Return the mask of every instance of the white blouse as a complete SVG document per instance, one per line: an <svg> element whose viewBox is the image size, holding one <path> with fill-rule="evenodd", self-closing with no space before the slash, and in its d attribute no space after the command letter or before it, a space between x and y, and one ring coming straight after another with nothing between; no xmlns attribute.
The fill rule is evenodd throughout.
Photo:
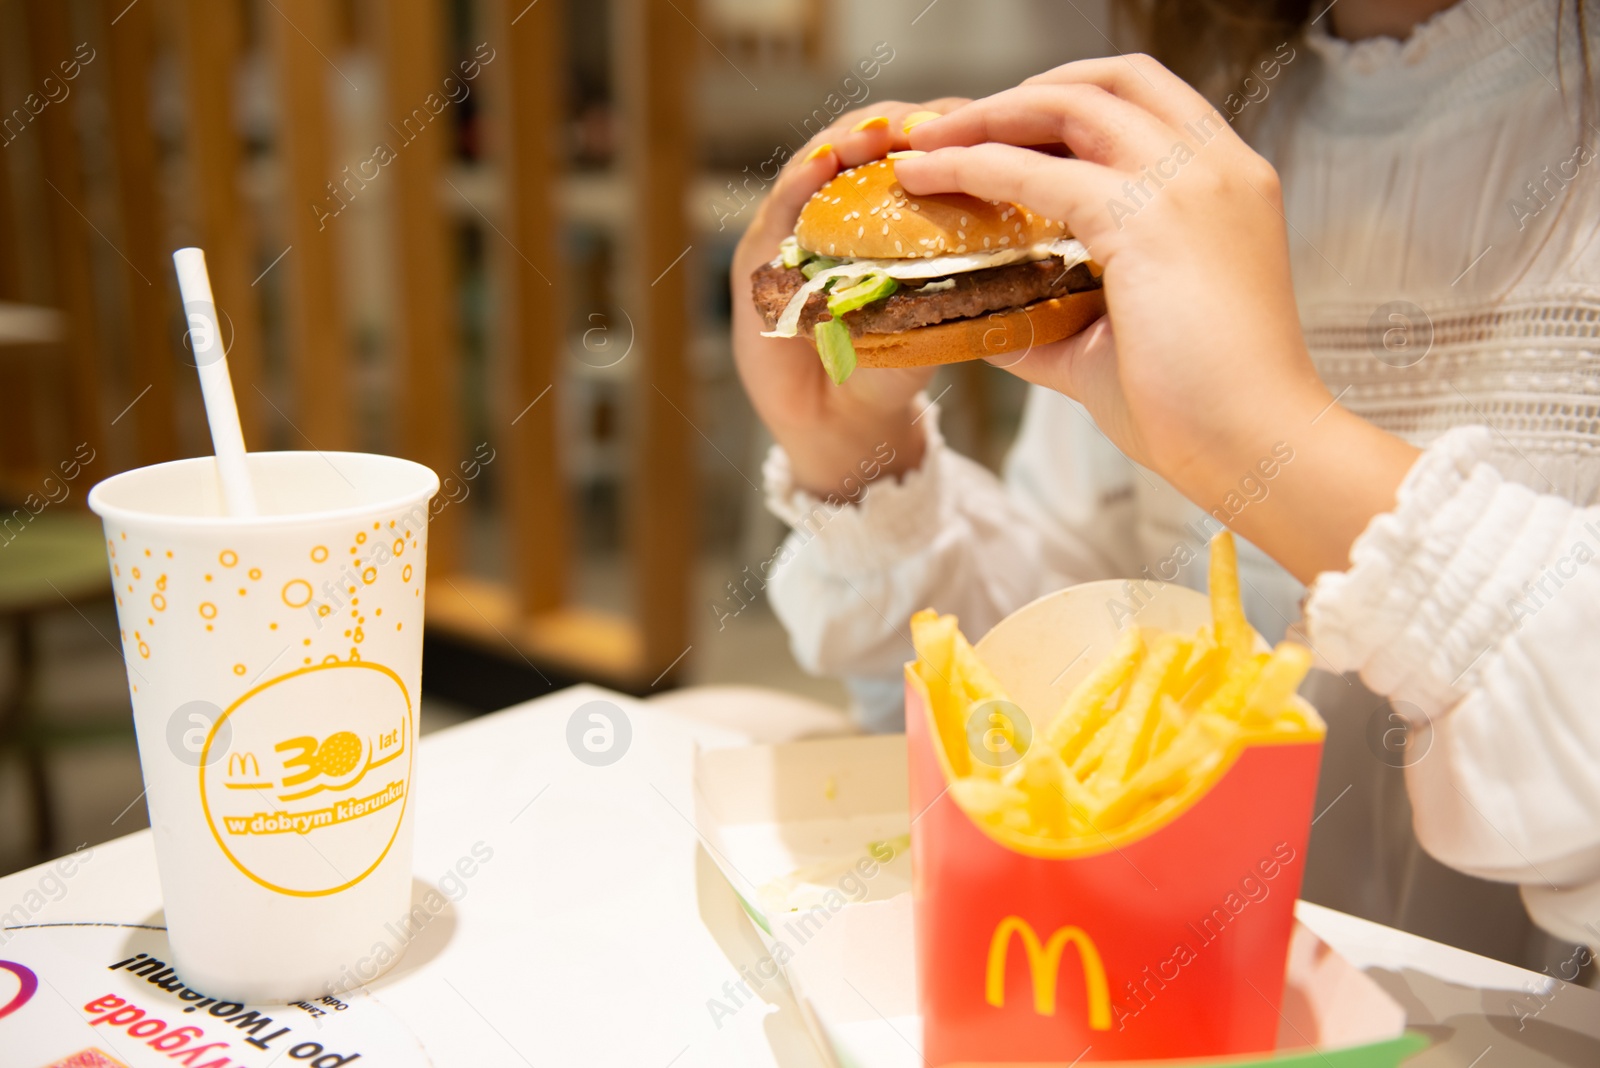
<svg viewBox="0 0 1600 1068"><path fill-rule="evenodd" d="M1541 927L1571 940L1600 944L1600 477L1600 200L1597 126L1579 134L1576 109L1579 60L1569 13L1557 62L1557 0L1466 0L1419 25L1408 40L1337 41L1315 24L1282 68L1250 90L1262 120L1254 141L1282 173L1296 294L1312 356L1340 404L1426 450L1404 484L1395 511L1376 518L1352 549L1350 570L1322 575L1308 592L1254 547L1241 545L1241 578L1250 619L1272 640L1300 618L1324 666L1358 673L1371 690L1415 707L1433 731L1428 752L1405 769L1418 839L1431 855L1464 872L1521 885L1523 901ZM867 727L899 728L901 664L911 655L905 620L925 605L957 614L973 638L1031 599L1072 582L1144 574L1204 588L1206 515L1112 447L1079 406L1056 393L1034 388L1002 480L944 446L934 404L921 420L929 448L920 470L871 486L857 505L833 510L793 486L785 453L774 448L765 468L770 507L794 527L770 589L802 665L849 681ZM1241 488L1240 507L1272 491L1266 480Z"/></svg>

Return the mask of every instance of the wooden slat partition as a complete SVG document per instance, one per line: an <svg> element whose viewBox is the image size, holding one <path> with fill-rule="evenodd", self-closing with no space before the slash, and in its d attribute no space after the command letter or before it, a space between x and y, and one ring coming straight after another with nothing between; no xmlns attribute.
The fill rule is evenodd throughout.
<svg viewBox="0 0 1600 1068"><path fill-rule="evenodd" d="M217 305L233 326L232 340L227 356L247 446L264 449L268 443L263 436L266 415L276 419L259 390L264 390L261 321L254 252L256 232L239 187L241 161L240 138L234 122L235 75L243 55L242 0L180 0L179 17L184 74L186 161L197 199L196 242L205 249Z"/></svg>
<svg viewBox="0 0 1600 1068"><path fill-rule="evenodd" d="M13 166L17 154L9 151L10 145L0 146L0 300L11 302L23 302L26 296L22 278L21 242L14 196L14 179ZM14 59L9 41L0 45L0 87L9 84L9 69ZM0 0L0 33L14 24L16 12L12 10L11 0ZM0 119L7 113L4 108L0 108Z"/></svg>
<svg viewBox="0 0 1600 1068"><path fill-rule="evenodd" d="M385 181L392 182L392 231L396 245L397 381L398 445L405 456L430 467L441 476L461 477L458 465L473 454L463 447L460 430L460 356L452 298L458 280L448 218L439 208L439 189L453 137L455 115L447 109L435 114L427 104L446 100L443 84L447 69L443 10L437 0L385 0L378 8L386 94L384 138L396 157L385 169ZM447 507L429 522L429 567L447 574L458 565L462 511Z"/></svg>
<svg viewBox="0 0 1600 1068"><path fill-rule="evenodd" d="M563 9L555 0L527 7L524 0L495 0L495 40L501 43L490 72L498 92L499 154L505 193L504 227L507 239L496 250L502 285L500 335L504 353L505 395L496 412L495 427L505 444L513 595L521 614L529 617L556 611L566 603L566 568L572 552L565 480L559 466L560 360L567 336L566 294L562 288L560 225L555 197L563 152Z"/></svg>
<svg viewBox="0 0 1600 1068"><path fill-rule="evenodd" d="M496 650L508 642L520 656L572 677L592 678L630 689L642 689L649 681L639 626L632 620L567 604L567 583L574 561L566 485L559 461L561 369L567 330L557 194L562 154L563 8L560 0L493 0L493 57L485 78L493 93L494 143L505 195L501 219L488 227L499 291L500 394L492 406L498 464L504 465L507 508L502 518L511 580L508 586L461 574L429 580L429 625Z"/></svg>
<svg viewBox="0 0 1600 1068"><path fill-rule="evenodd" d="M691 89L695 58L701 45L692 0L620 0L613 8L618 37L614 68L620 106L623 156L634 211L633 244L622 257L628 276L623 298L637 324L632 412L634 459L628 491L630 548L645 663L650 672L682 671L689 642L689 605L694 563L695 468L692 387L687 359L689 289L693 258L685 201L694 163Z"/></svg>
<svg viewBox="0 0 1600 1068"><path fill-rule="evenodd" d="M453 220L439 197L466 198L451 187L455 111L428 106L457 68L448 54L447 0L141 0L0 0L24 5L32 83L72 55L71 12L89 13L104 66L28 127L52 185L40 195L47 214L40 260L53 264L53 292L65 315L72 438L105 453L108 398L101 392L99 331L126 337L135 392L152 385L135 410L138 446L133 454L96 462L96 475L177 452L176 301L161 205L162 158L150 108L158 29L170 27L182 63L185 161L193 194L178 231L205 248L229 344L229 361L251 447L338 449L362 446L351 337L340 289L347 246L360 238L343 208L363 196L387 198L394 251L394 445L448 478L484 456L464 433ZM469 183L491 257L495 342L487 401L496 519L503 524L507 580L489 580L465 558L465 521L487 494L440 510L432 535L428 624L504 656L510 651L558 677L592 678L637 691L670 684L688 663L698 434L687 354L695 250L684 204L694 162L690 91L700 41L690 0L617 0L612 24L626 218L588 219L620 239L622 321L608 325L633 393L625 415L632 456L625 489L634 613L608 615L569 602L580 560L560 451L570 322L559 198L565 149L565 0L475 0L490 16L471 89L488 120L487 157ZM362 94L381 92L390 159L376 176L360 173L336 123L345 51L375 42L380 78ZM278 102L271 163L246 162L233 110L249 11ZM78 94L103 85L113 166L86 176L77 130ZM259 242L243 180L274 180L278 223L271 243ZM283 296L282 365L267 369L261 295L268 288ZM0 204L0 261L1 288L26 281ZM95 311L116 305L95 283L127 286L129 321L101 324ZM83 216L92 205L117 208L105 237ZM98 270L114 239L123 278ZM613 191L617 180L587 175L588 188ZM363 20L341 37L343 11Z"/></svg>
<svg viewBox="0 0 1600 1068"><path fill-rule="evenodd" d="M349 180L331 161L329 79L343 77L336 67L337 12L330 0L274 0L258 10L270 48L280 108L276 134L283 167L282 204L289 250L277 270L287 271L288 321L285 350L293 384L290 447L337 451L354 445L358 407L353 401L345 311L340 294L337 234L341 199L359 195L354 184L347 188L335 182Z"/></svg>
<svg viewBox="0 0 1600 1068"><path fill-rule="evenodd" d="M49 183L41 195L48 219L53 300L65 318L65 388L70 402L66 406L65 425L71 440L66 449L85 442L97 456L96 477L111 474L113 461L106 454L106 431L110 419L103 410L99 369L99 320L92 287L93 278L88 242L100 240L88 220L81 151L77 139L78 92L72 92L43 110L28 129L40 138L44 180ZM30 84L39 86L47 75L59 77L58 63L74 59L75 44L69 32L70 9L60 0L28 0L23 9L27 26Z"/></svg>
<svg viewBox="0 0 1600 1068"><path fill-rule="evenodd" d="M35 403L31 362L26 354L0 349L0 468L0 492L19 498L32 489L31 474L40 461L31 418ZM18 153L0 150L0 301L21 302L27 299L22 277L21 243L14 192L14 165ZM14 54L0 40L0 86L9 84L9 69ZM0 0L0 27L8 28L14 24L16 13L10 0Z"/></svg>
<svg viewBox="0 0 1600 1068"><path fill-rule="evenodd" d="M157 175L157 145L150 131L150 85L155 9L150 3L127 7L126 0L99 0L96 20L109 68L108 103L122 230L121 251L132 269L124 276L131 318L124 335L131 362L127 382L138 402L127 412L136 429L135 449L130 465L159 463L179 457L177 426L173 404L174 380L168 325L174 289L168 282L173 270L168 252L163 246L162 207Z"/></svg>

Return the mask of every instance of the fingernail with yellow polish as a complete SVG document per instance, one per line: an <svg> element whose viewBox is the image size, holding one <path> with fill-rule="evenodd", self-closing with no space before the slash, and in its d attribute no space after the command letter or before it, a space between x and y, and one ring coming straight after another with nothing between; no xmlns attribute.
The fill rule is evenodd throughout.
<svg viewBox="0 0 1600 1068"><path fill-rule="evenodd" d="M862 132L870 130L888 129L890 124L887 116L874 116L863 120L852 127L851 132Z"/></svg>
<svg viewBox="0 0 1600 1068"><path fill-rule="evenodd" d="M907 116L903 124L903 132L909 133L912 128L933 119L942 117L940 113L926 110L912 113Z"/></svg>
<svg viewBox="0 0 1600 1068"><path fill-rule="evenodd" d="M830 143L825 143L817 147L806 159L806 163L823 157L831 153L834 146Z"/></svg>

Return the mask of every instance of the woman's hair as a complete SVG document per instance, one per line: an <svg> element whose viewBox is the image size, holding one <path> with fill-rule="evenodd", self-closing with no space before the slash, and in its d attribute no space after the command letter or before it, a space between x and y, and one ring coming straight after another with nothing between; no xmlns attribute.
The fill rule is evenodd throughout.
<svg viewBox="0 0 1600 1068"><path fill-rule="evenodd" d="M1111 0L1112 31L1132 48L1147 52L1215 102L1240 88L1254 65L1281 44L1298 36L1312 17L1320 17L1333 6L1328 0ZM1553 31L1558 58L1561 54L1560 39L1570 14L1579 50L1579 128L1589 129L1594 86L1591 72L1587 10L1595 0L1562 0Z"/></svg>
<svg viewBox="0 0 1600 1068"><path fill-rule="evenodd" d="M1112 28L1120 42L1147 52L1210 99L1217 101L1242 83L1253 65L1278 45L1299 35L1312 13L1314 0L1111 0Z"/></svg>
<svg viewBox="0 0 1600 1068"><path fill-rule="evenodd" d="M1223 105L1228 96L1245 90L1253 70L1281 44L1300 39L1310 21L1323 17L1338 0L1110 0L1111 27L1122 48L1146 51L1216 104ZM1600 149L1596 91L1589 35L1600 15L1600 0L1559 0L1550 39L1556 61L1556 80L1564 96L1575 89L1575 135L1593 150ZM1509 292L1545 250L1562 215L1572 206L1579 191L1575 183L1562 198L1555 216L1504 291ZM1563 37L1570 32L1575 36L1577 58L1576 78L1572 80L1563 63ZM1258 107L1240 132L1245 132L1262 117Z"/></svg>

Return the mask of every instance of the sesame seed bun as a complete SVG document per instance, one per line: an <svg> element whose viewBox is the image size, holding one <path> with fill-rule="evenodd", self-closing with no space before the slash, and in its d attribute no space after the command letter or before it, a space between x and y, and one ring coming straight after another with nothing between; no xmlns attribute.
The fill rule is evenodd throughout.
<svg viewBox="0 0 1600 1068"><path fill-rule="evenodd" d="M1105 313L1103 289L1093 289L979 317L949 321L896 333L860 335L852 339L859 367L913 367L961 362L1011 352L1016 352L1057 341L1077 333Z"/></svg>
<svg viewBox="0 0 1600 1068"><path fill-rule="evenodd" d="M895 156L845 170L822 187L802 209L794 234L801 248L832 257L906 259L1026 247L1043 241L1072 236L1063 222L1047 219L1015 204L988 201L964 194L909 195L894 177Z"/></svg>

